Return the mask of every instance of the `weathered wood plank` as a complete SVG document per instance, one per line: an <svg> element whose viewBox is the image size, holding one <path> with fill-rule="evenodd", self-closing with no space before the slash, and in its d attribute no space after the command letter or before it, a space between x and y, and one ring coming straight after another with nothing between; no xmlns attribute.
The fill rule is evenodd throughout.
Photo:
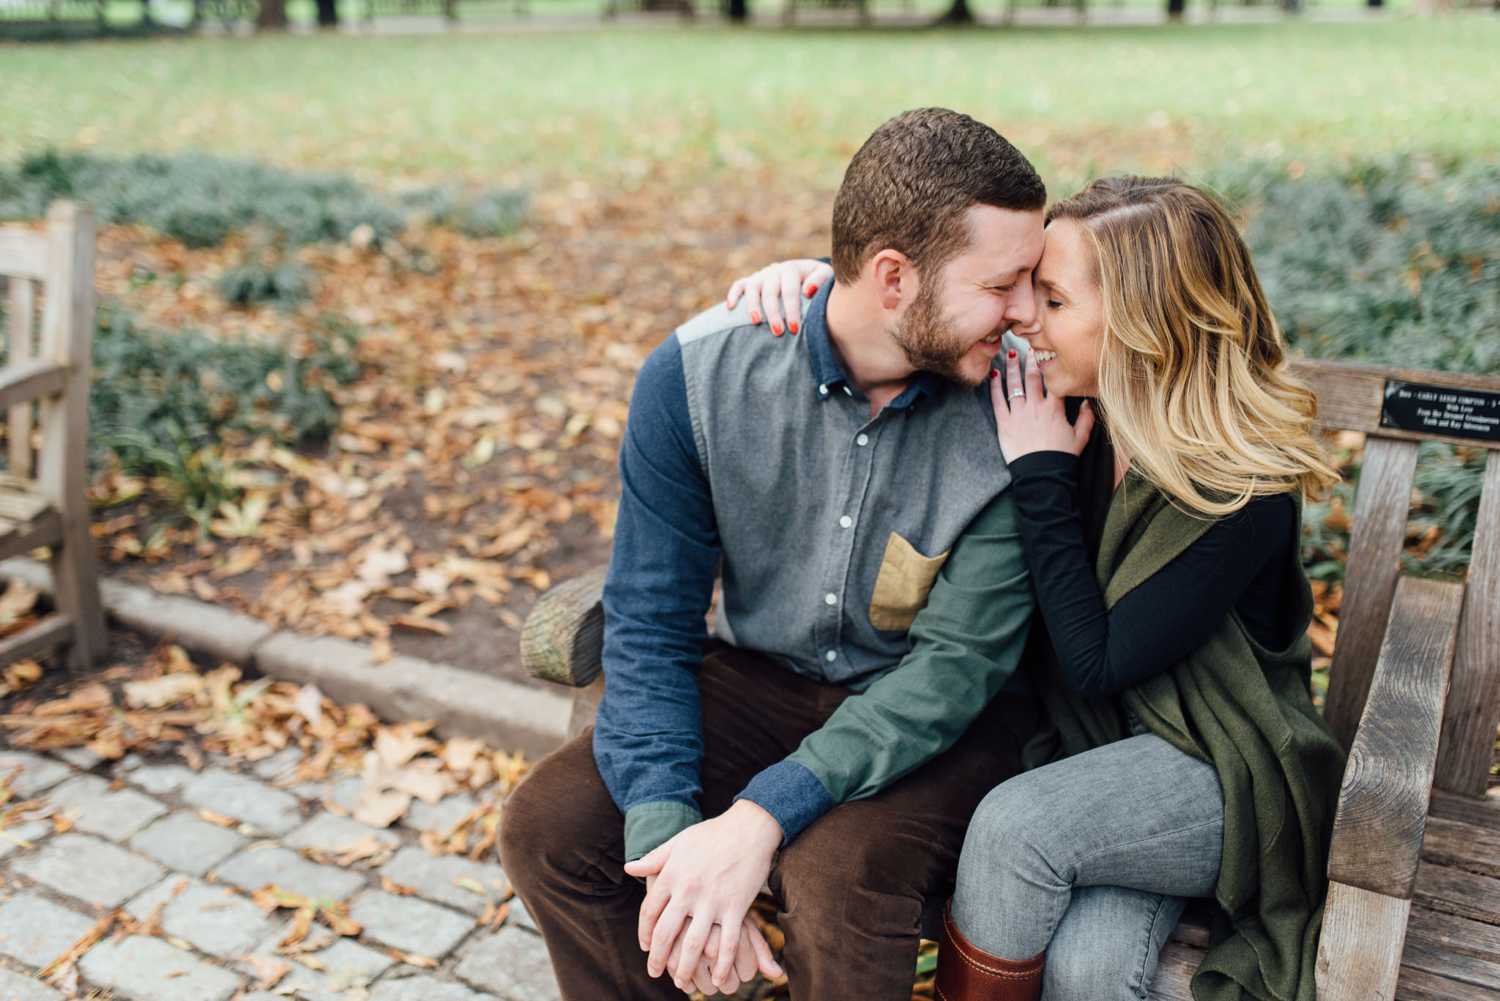
<svg viewBox="0 0 1500 1001"><path fill-rule="evenodd" d="M1400 969L1406 925L1411 906L1410 900L1395 898L1330 880L1317 961L1317 995L1320 1001L1368 1001L1372 999L1393 997Z"/></svg>
<svg viewBox="0 0 1500 1001"><path fill-rule="evenodd" d="M0 274L32 280L43 280L46 276L48 245L47 238L42 234L20 227L0 227Z"/></svg>
<svg viewBox="0 0 1500 1001"><path fill-rule="evenodd" d="M1402 960L1403 965L1500 992L1500 927L1418 908L1413 910L1407 926L1407 940Z"/></svg>
<svg viewBox="0 0 1500 1001"><path fill-rule="evenodd" d="M1438 788L1434 789L1429 811L1430 815L1482 826L1492 826L1500 830L1500 787L1496 787L1483 797L1476 797L1448 792Z"/></svg>
<svg viewBox="0 0 1500 1001"><path fill-rule="evenodd" d="M36 517L20 523L11 522L9 530L0 535L0 561L25 554L41 546L55 545L61 537L61 520L56 511L48 511Z"/></svg>
<svg viewBox="0 0 1500 1001"><path fill-rule="evenodd" d="M1468 592L1462 617L1452 684L1446 711L1438 768L1438 785L1444 790L1480 797L1487 792L1489 771L1494 760L1495 735L1500 723L1500 451L1491 451L1488 456L1467 581Z"/></svg>
<svg viewBox="0 0 1500 1001"><path fill-rule="evenodd" d="M68 201L58 201L48 210L49 248L40 356L66 366L69 380L61 395L40 401L41 438L37 461L37 487L62 517L62 541L50 559L55 599L59 609L72 617L76 625L67 658L70 668L84 669L103 653L107 638L87 496L86 464L92 340L96 324L95 259L95 225L90 209Z"/></svg>
<svg viewBox="0 0 1500 1001"><path fill-rule="evenodd" d="M1396 1001L1495 1001L1495 993L1488 989L1478 987L1409 967L1403 967L1395 996Z"/></svg>
<svg viewBox="0 0 1500 1001"><path fill-rule="evenodd" d="M1390 897L1410 899L1417 871L1437 752L1443 703L1455 648L1457 623L1463 596L1462 584L1402 577L1396 588L1390 620L1371 688L1343 778L1327 869L1331 880Z"/></svg>
<svg viewBox="0 0 1500 1001"><path fill-rule="evenodd" d="M522 664L528 673L538 678L574 687L584 687L600 675L603 633L602 589L608 567L600 567L588 573L558 585L542 596L529 614L523 628L521 640Z"/></svg>
<svg viewBox="0 0 1500 1001"><path fill-rule="evenodd" d="M50 652L69 642L73 635L75 624L71 616L61 613L55 613L22 631L0 640L0 664L7 664L23 658L35 658Z"/></svg>
<svg viewBox="0 0 1500 1001"><path fill-rule="evenodd" d="M61 393L68 382L68 369L49 360L34 359L0 369L0 410L8 410L22 403Z"/></svg>
<svg viewBox="0 0 1500 1001"><path fill-rule="evenodd" d="M1422 850L1422 858L1435 864L1451 866L1484 875L1500 877L1500 829L1465 823L1435 816L1428 816Z"/></svg>
<svg viewBox="0 0 1500 1001"><path fill-rule="evenodd" d="M13 276L9 281L7 312L8 334L7 364L20 364L31 360L35 354L34 337L35 285L33 281ZM32 469L31 433L33 428L33 404L28 402L11 407L7 420L8 432L7 438L10 472L22 476L29 476Z"/></svg>
<svg viewBox="0 0 1500 1001"><path fill-rule="evenodd" d="M1413 898L1414 904L1427 908L1486 923L1500 925L1500 879L1424 860L1419 867Z"/></svg>
<svg viewBox="0 0 1500 1001"><path fill-rule="evenodd" d="M1352 744L1382 643L1395 586L1410 507L1411 488L1417 457L1416 444L1374 437L1367 443L1359 482L1339 626L1324 713L1325 718L1346 748Z"/></svg>
<svg viewBox="0 0 1500 1001"><path fill-rule="evenodd" d="M1194 947L1170 941L1162 950L1157 971L1149 992L1149 1001L1194 1001L1189 987L1192 976L1202 961L1204 950Z"/></svg>
<svg viewBox="0 0 1500 1001"><path fill-rule="evenodd" d="M1293 359L1291 366L1295 374L1311 386L1318 398L1318 425L1326 429L1352 430L1407 441L1429 440L1500 449L1500 442L1490 442L1433 434L1408 432L1380 426L1386 379L1421 383L1450 389L1500 392L1500 377L1418 370L1398 369L1307 359Z"/></svg>

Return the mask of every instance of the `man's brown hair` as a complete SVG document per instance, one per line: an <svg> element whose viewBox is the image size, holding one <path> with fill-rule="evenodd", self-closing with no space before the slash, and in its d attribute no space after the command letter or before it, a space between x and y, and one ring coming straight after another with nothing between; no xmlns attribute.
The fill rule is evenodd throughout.
<svg viewBox="0 0 1500 1001"><path fill-rule="evenodd" d="M1042 209L1046 200L1046 187L1028 160L995 130L963 114L943 108L923 108L905 112L880 125L851 159L834 204L832 227L832 262L838 282L853 283L870 257L884 248L898 250L925 273L934 273L968 246L970 236L964 214L975 203L1022 211Z"/></svg>

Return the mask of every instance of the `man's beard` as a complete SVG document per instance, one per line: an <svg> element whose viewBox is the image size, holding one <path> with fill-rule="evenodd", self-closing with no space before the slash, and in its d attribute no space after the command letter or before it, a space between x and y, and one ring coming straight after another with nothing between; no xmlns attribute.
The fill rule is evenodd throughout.
<svg viewBox="0 0 1500 1001"><path fill-rule="evenodd" d="M942 314L933 285L924 283L916 298L891 333L893 338L903 351L909 363L914 369L932 373L952 381L971 386L978 385L982 380L963 375L960 363L971 346L960 342L946 335L945 330L949 325Z"/></svg>

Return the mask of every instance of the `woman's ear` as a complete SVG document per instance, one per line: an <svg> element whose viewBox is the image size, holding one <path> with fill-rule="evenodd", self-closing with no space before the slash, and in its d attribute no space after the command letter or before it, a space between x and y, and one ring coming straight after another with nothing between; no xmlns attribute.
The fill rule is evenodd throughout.
<svg viewBox="0 0 1500 1001"><path fill-rule="evenodd" d="M919 278L910 260L898 251L887 249L875 254L867 266L874 290L882 308L888 310L898 310L902 303L914 299L918 291Z"/></svg>

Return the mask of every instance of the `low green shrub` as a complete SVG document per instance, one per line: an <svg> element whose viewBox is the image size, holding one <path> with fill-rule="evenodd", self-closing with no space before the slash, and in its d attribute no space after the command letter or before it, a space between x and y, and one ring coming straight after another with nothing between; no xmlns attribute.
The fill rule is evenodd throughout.
<svg viewBox="0 0 1500 1001"><path fill-rule="evenodd" d="M1366 361L1383 365L1500 375L1500 164L1403 157L1299 176L1286 164L1254 164L1219 173L1211 183L1246 215L1245 235L1276 313L1293 348L1312 357ZM1420 573L1453 573L1467 563L1476 519L1484 452L1429 443L1421 452L1412 527L1419 534L1436 525L1438 541L1407 563ZM1337 558L1346 546L1345 533L1324 527L1327 504L1308 509L1307 558L1313 571L1331 580L1343 574ZM1354 509L1347 488L1341 499L1347 511Z"/></svg>
<svg viewBox="0 0 1500 1001"><path fill-rule="evenodd" d="M527 202L522 192L492 191L467 196L452 188L424 189L392 200L345 175L289 171L246 160L226 159L199 154L145 155L116 159L86 153L49 150L22 158L13 168L0 165L0 218L40 218L50 202L59 197L79 198L93 204L100 223L144 223L195 248L218 245L232 232L251 229L264 231L268 238L287 245L346 240L357 228L366 227L373 242L390 238L403 231L414 208L440 206L432 215L436 221L474 235L503 235L521 224Z"/></svg>
<svg viewBox="0 0 1500 1001"><path fill-rule="evenodd" d="M308 447L324 442L337 426L339 415L334 388L355 381L361 368L353 353L359 331L345 321L327 317L315 335L298 338L291 347L243 340L221 340L192 330L168 333L141 328L125 311L104 307L94 345L94 377L90 401L90 456L96 470L114 458L127 473L166 477L180 509L203 525L223 501L239 496L218 448L227 441L268 437L281 446Z"/></svg>
<svg viewBox="0 0 1500 1001"><path fill-rule="evenodd" d="M313 276L311 270L295 261L276 264L248 262L225 272L218 280L217 286L222 296L232 305L243 307L267 304L289 309L307 300L311 296Z"/></svg>

